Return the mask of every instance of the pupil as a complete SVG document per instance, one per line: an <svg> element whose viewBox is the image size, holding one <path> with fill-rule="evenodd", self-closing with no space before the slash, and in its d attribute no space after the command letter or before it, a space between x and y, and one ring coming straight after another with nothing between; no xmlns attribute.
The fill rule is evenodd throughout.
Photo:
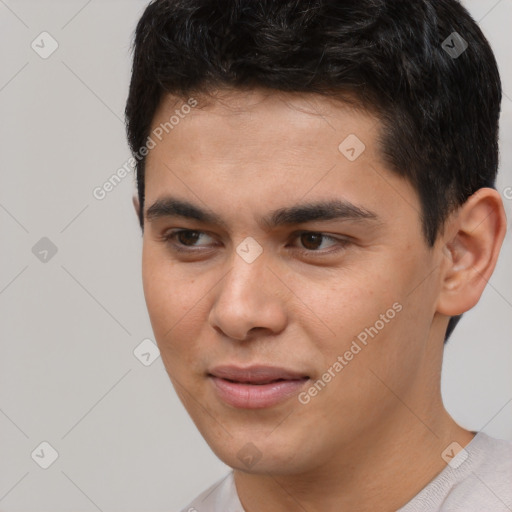
<svg viewBox="0 0 512 512"><path fill-rule="evenodd" d="M194 242L197 241L198 236L198 232L194 231L191 231L187 232L182 232L179 234L180 242L184 243L184 245L187 245L187 241L192 243L189 245L193 245Z"/></svg>
<svg viewBox="0 0 512 512"><path fill-rule="evenodd" d="M308 233L302 235L303 239L303 245L308 249L317 249L320 244L321 246L321 243L322 235L317 233ZM307 243L309 242L304 243L304 240L308 240L306 239L313 240L313 244ZM318 243L315 243L315 239L316 241ZM313 245L313 247L310 246Z"/></svg>

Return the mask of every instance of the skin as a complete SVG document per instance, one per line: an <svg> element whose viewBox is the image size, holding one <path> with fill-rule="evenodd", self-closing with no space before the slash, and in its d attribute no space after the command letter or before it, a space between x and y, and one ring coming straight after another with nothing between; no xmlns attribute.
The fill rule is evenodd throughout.
<svg viewBox="0 0 512 512"><path fill-rule="evenodd" d="M377 141L380 122L372 115L315 95L252 91L222 90L187 114L147 155L143 248L143 286L151 323L167 372L185 408L215 454L235 470L237 493L246 512L303 510L312 511L394 511L408 502L447 465L440 455L453 440L465 447L475 435L456 424L443 407L440 385L444 335L449 318L475 306L493 270L507 226L500 195L492 189L481 189L449 217L433 249L427 246L421 227L419 198L412 186L385 166ZM351 345L356 336L398 302L402 308L332 380L305 405L293 397L271 408L247 410L226 405L218 396L207 373L213 366L223 364L280 366L302 372L316 382ZM341 199L375 213L379 220L333 219L267 229L256 220L271 211L301 203ZM146 217L153 203L171 195L221 216L224 226L171 216ZM337 148L349 134L355 134L367 147L352 163ZM237 246L250 235L264 251L250 264L236 253ZM167 121L182 101L166 95L154 118L152 128ZM250 468L237 455L249 442L255 446L262 457ZM197 230L196 236L164 240L171 230ZM300 230L325 234L328 238L300 236ZM176 252L176 245L189 252Z"/></svg>

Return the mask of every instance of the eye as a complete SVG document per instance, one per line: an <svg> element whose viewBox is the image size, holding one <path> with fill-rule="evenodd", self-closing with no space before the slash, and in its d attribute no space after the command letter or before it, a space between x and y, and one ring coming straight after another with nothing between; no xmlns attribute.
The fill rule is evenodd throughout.
<svg viewBox="0 0 512 512"><path fill-rule="evenodd" d="M330 236L320 232L304 231L295 234L295 238L300 240L302 247L297 249L301 252L310 254L315 252L320 253L332 253L342 249L350 243L348 239ZM338 248L331 250L322 250L322 242L326 240L334 242L330 247L338 246Z"/></svg>
<svg viewBox="0 0 512 512"><path fill-rule="evenodd" d="M192 230L182 229L180 230L170 231L164 234L162 238L164 241L172 245L175 250L180 251L189 251L194 249L188 249L186 248L201 247L195 244L203 235L210 238L206 233L196 230Z"/></svg>

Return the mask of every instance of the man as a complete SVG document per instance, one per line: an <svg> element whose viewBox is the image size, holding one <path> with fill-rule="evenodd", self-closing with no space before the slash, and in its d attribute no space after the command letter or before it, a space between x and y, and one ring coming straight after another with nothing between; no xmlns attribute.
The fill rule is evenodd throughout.
<svg viewBox="0 0 512 512"><path fill-rule="evenodd" d="M284 0L215 2L206 0L154 0L146 9L136 29L132 79L126 110L129 142L137 162L138 196L134 201L143 232L143 285L152 326L167 372L183 404L210 447L233 470L183 510L204 512L357 511L512 511L512 443L467 430L455 422L442 405L440 378L444 344L462 314L476 305L495 266L507 226L502 201L494 187L498 158L498 123L502 90L495 59L486 39L465 9L456 0Z"/></svg>

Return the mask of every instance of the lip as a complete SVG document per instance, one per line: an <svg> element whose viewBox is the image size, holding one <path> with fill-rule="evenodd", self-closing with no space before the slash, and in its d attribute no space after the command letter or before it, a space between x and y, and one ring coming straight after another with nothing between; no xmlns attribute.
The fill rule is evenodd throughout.
<svg viewBox="0 0 512 512"><path fill-rule="evenodd" d="M208 375L219 398L227 404L237 408L250 409L268 408L276 405L297 394L309 379L307 375L293 370L272 366L257 365L243 368L235 366L218 366L209 371Z"/></svg>

